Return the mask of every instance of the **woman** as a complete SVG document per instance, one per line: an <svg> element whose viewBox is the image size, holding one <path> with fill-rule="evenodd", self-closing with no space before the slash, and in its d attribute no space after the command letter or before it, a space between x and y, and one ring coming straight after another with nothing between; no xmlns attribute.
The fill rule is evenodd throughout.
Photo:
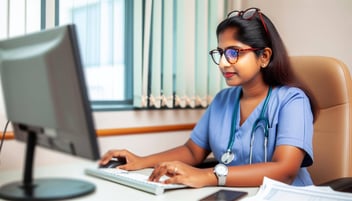
<svg viewBox="0 0 352 201"><path fill-rule="evenodd" d="M125 158L127 163L118 167L127 170L134 170L149 167L155 168L149 179L157 182L161 176L166 175L170 177L165 183L179 183L194 187L199 187L216 185L237 186L260 186L264 176L297 186L311 185L312 181L308 172L305 167L312 164L313 153L312 149L313 121L315 116L314 101L303 88L299 88L295 83L288 56L284 45L276 29L270 20L256 8L251 8L244 11L233 11L218 26L216 31L218 42L218 47L210 52L213 61L217 64L227 83L230 87L219 92L214 99L192 132L190 139L183 145L167 151L148 156L140 157L126 150L111 150L102 157L100 164L106 164L112 157ZM213 168L201 169L193 167L202 162L211 152L220 163Z"/></svg>

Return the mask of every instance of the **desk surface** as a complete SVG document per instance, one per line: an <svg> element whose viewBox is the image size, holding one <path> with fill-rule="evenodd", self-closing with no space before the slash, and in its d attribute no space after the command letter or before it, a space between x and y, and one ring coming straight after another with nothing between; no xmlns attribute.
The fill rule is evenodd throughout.
<svg viewBox="0 0 352 201"><path fill-rule="evenodd" d="M207 187L195 189L191 188L166 191L164 194L158 196L154 195L115 183L92 177L84 174L84 169L88 167L97 167L97 163L78 159L77 161L72 163L53 166L49 166L35 167L34 178L47 178L51 177L74 178L80 179L94 183L96 185L96 189L94 193L78 198L70 200L95 200L93 201L102 200L115 200L154 201L181 201L195 201L221 189L226 189L247 191L250 197L257 192L257 188L238 188L216 187ZM22 180L22 170L2 170L0 173L0 186L6 183Z"/></svg>

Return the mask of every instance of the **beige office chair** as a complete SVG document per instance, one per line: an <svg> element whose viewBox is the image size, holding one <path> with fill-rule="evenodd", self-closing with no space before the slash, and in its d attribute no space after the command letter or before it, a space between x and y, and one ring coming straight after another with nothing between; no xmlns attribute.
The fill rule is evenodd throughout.
<svg viewBox="0 0 352 201"><path fill-rule="evenodd" d="M316 98L319 110L319 115L314 125L314 136L313 140L314 160L314 164L309 169L314 183L317 185L336 179L346 177L352 177L352 100L352 87L351 76L347 66L340 61L334 58L317 56L293 56L291 59L293 70L297 78L303 82Z"/></svg>

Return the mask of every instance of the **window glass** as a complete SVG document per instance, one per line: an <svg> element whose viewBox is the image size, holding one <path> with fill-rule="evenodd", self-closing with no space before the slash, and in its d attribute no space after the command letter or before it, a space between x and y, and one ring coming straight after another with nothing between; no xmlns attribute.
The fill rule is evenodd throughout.
<svg viewBox="0 0 352 201"><path fill-rule="evenodd" d="M101 101L114 102L125 101L131 98L126 96L128 88L126 79L129 79L125 71L126 67L125 54L125 0L75 0L71 1L59 1L58 18L59 16L59 25L75 23L78 35L82 61L84 66L86 79L90 100L98 102Z"/></svg>

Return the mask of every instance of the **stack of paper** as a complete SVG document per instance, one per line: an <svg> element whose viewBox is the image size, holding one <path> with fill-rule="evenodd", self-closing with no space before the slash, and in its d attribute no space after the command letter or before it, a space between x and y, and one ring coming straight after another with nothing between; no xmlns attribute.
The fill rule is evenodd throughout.
<svg viewBox="0 0 352 201"><path fill-rule="evenodd" d="M290 185L273 180L265 177L262 185L259 189L258 193L254 196L243 199L243 200L248 201L284 201L282 200L289 201L352 201L352 193L348 193L340 192L335 191L329 187L313 186L299 187Z"/></svg>

